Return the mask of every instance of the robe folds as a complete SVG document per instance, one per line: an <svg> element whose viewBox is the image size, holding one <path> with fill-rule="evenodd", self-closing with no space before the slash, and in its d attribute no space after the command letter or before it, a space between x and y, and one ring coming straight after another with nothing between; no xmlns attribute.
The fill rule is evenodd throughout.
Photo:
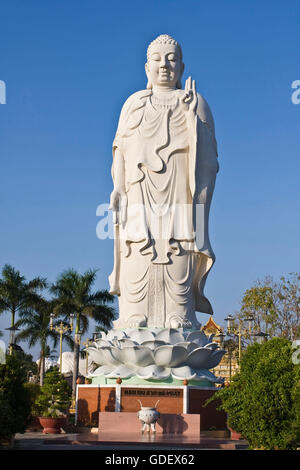
<svg viewBox="0 0 300 470"><path fill-rule="evenodd" d="M130 96L123 106L113 146L113 155L118 148L124 158L125 172L124 176L127 199L127 213L126 222L115 227L115 253L114 268L110 278L110 292L119 295L120 325L125 317L136 314L145 315L149 326L167 327L167 316L176 315L186 319L189 325L196 326L195 311L212 314L212 308L203 291L207 276L215 260L214 254L209 241L208 224L210 206L218 169L217 152L213 118L207 103L199 94L196 113L192 115L186 113L181 102L184 91L175 90L162 96L155 95L151 90L142 90ZM114 180L114 162L111 174Z"/></svg>

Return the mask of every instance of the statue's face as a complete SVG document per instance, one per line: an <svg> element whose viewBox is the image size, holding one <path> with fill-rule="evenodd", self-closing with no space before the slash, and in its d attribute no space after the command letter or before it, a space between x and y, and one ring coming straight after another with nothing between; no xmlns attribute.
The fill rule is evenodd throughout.
<svg viewBox="0 0 300 470"><path fill-rule="evenodd" d="M157 86L162 87L170 87L175 88L182 75L184 66L181 60L179 51L176 45L168 44L154 44L150 50L150 56L145 67L147 76L153 87Z"/></svg>

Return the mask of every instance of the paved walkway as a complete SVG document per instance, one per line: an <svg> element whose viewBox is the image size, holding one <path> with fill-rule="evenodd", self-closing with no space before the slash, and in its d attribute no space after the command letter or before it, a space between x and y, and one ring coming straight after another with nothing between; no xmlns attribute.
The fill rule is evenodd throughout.
<svg viewBox="0 0 300 470"><path fill-rule="evenodd" d="M247 449L247 441L232 441L229 439L204 437L199 440L184 440L177 436L153 436L144 436L132 434L128 434L124 441L124 433L122 437L115 433L113 435L103 434L99 439L97 434L88 433L74 434L50 434L46 435L39 432L28 432L24 434L16 434L15 439L15 444L13 450L110 450L114 451L119 450L180 450L242 450Z"/></svg>

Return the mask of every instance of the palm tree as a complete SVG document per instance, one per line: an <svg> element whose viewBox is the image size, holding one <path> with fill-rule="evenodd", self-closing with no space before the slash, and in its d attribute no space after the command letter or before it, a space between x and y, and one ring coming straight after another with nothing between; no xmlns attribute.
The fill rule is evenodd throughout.
<svg viewBox="0 0 300 470"><path fill-rule="evenodd" d="M106 290L98 290L92 294L92 287L95 281L97 270L88 270L82 275L72 269L68 269L61 274L54 285L51 286L50 290L55 297L55 303L54 313L68 317L72 312L75 316L75 331L74 354L73 379L72 390L74 399L76 388L76 382L78 375L80 344L80 336L88 330L89 326L89 319L92 319L102 327L106 329L110 328L115 315L114 309L106 304L113 303L114 297Z"/></svg>
<svg viewBox="0 0 300 470"><path fill-rule="evenodd" d="M27 282L24 276L21 276L20 272L7 263L2 270L2 279L0 279L0 314L4 312L10 312L11 316L11 328L15 327L16 314L22 315L38 298L38 291L47 287L46 279L37 277ZM13 338L14 330L11 330L11 338L10 343L13 343Z"/></svg>
<svg viewBox="0 0 300 470"><path fill-rule="evenodd" d="M40 296L32 307L27 309L26 311L21 311L20 318L16 323L17 328L18 326L26 327L17 335L16 340L27 340L30 348L38 344L40 344L39 371L40 383L42 387L45 373L45 359L49 353L48 339L51 339L55 348L59 339L59 334L55 329L55 323L53 329L50 328L50 315L53 311L54 306L53 301L47 300ZM69 333L64 333L63 337L72 348L73 345L73 341Z"/></svg>

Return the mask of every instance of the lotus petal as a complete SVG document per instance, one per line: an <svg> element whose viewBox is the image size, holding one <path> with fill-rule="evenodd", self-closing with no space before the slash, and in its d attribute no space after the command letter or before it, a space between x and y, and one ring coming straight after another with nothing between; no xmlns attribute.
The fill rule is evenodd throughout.
<svg viewBox="0 0 300 470"><path fill-rule="evenodd" d="M104 365L100 367L93 371L94 372L89 375L91 376L103 376L109 373L110 373L112 368L111 365Z"/></svg>
<svg viewBox="0 0 300 470"><path fill-rule="evenodd" d="M194 339L193 343L197 345L197 348L201 347L205 347L207 343L208 344L209 344L208 340L207 342L204 342L202 338L198 338L200 339Z"/></svg>
<svg viewBox="0 0 300 470"><path fill-rule="evenodd" d="M101 338L102 339L106 339L107 335L104 331L102 331L100 332ZM97 334L99 334L98 332Z"/></svg>
<svg viewBox="0 0 300 470"><path fill-rule="evenodd" d="M187 350L189 346L191 343L186 341L181 341L183 342L176 343L176 346L180 346L185 348Z"/></svg>
<svg viewBox="0 0 300 470"><path fill-rule="evenodd" d="M215 376L213 373L206 369L199 369L197 372L196 379L205 379L213 383L219 383L221 379L221 382L224 380Z"/></svg>
<svg viewBox="0 0 300 470"><path fill-rule="evenodd" d="M158 332L156 336L156 340L161 340L167 343L175 345L176 344L185 341L184 337L182 333L179 329L167 328Z"/></svg>
<svg viewBox="0 0 300 470"><path fill-rule="evenodd" d="M157 348L154 352L154 358L156 365L166 367L175 367L180 365L184 363L187 356L187 351L184 347L175 345L164 345Z"/></svg>
<svg viewBox="0 0 300 470"><path fill-rule="evenodd" d="M161 380L166 379L170 376L171 372L171 370L172 369L159 366L153 364L141 369L139 369L136 375L140 378L145 380L154 379Z"/></svg>
<svg viewBox="0 0 300 470"><path fill-rule="evenodd" d="M131 377L135 375L135 370L126 366L122 364L112 370L112 372L110 368L110 372L105 374L106 377L109 378L127 378Z"/></svg>
<svg viewBox="0 0 300 470"><path fill-rule="evenodd" d="M214 342L209 342L211 343L207 343L204 347L204 348L208 348L212 350L215 350L219 348L219 345L218 344Z"/></svg>
<svg viewBox="0 0 300 470"><path fill-rule="evenodd" d="M129 347L125 347L119 350L119 357L123 364L129 364L140 367L145 367L149 365L154 363L153 353L150 348L143 346L133 346Z"/></svg>
<svg viewBox="0 0 300 470"><path fill-rule="evenodd" d="M137 345L138 343L128 338L120 338L122 339L118 340L120 347L122 348L126 346L127 347L131 347Z"/></svg>
<svg viewBox="0 0 300 470"><path fill-rule="evenodd" d="M95 347L99 349L99 348L103 347L107 347L111 346L111 343L105 339L99 338L101 339L97 339L94 343Z"/></svg>
<svg viewBox="0 0 300 470"><path fill-rule="evenodd" d="M209 342L208 338L204 332L202 331L195 331L190 333L189 333L186 339L186 340L190 342L194 342L200 346L201 347L205 345Z"/></svg>
<svg viewBox="0 0 300 470"><path fill-rule="evenodd" d="M119 339L124 338L126 337L126 333L122 330L116 329L111 329L107 334L105 339L109 341L111 341L115 339Z"/></svg>
<svg viewBox="0 0 300 470"><path fill-rule="evenodd" d="M192 370L189 366L182 366L184 367L172 368L171 372L173 377L173 378L181 380L185 379L189 380L193 379L196 375L196 372Z"/></svg>
<svg viewBox="0 0 300 470"><path fill-rule="evenodd" d="M86 349L89 355L93 362L100 365L117 365L120 363L119 362L116 358L116 354L118 350L112 346L108 346L110 347L101 347L100 349L96 349L92 347L89 347Z"/></svg>
<svg viewBox="0 0 300 470"><path fill-rule="evenodd" d="M90 346L86 348L86 352L87 351L90 358L93 362L97 364L101 364L102 358L102 356L100 352L97 348Z"/></svg>
<svg viewBox="0 0 300 470"><path fill-rule="evenodd" d="M189 354L185 363L194 369L207 368L209 368L207 366L208 360L213 353L211 350L206 348L201 347L196 349L195 349L190 353Z"/></svg>
<svg viewBox="0 0 300 470"><path fill-rule="evenodd" d="M225 350L220 350L216 351L213 351L210 356L206 363L205 368L210 369L216 367L219 363L226 352Z"/></svg>
<svg viewBox="0 0 300 470"><path fill-rule="evenodd" d="M152 350L154 350L159 347L165 344L165 342L164 341L154 340L149 340L145 341L140 345L148 347Z"/></svg>
<svg viewBox="0 0 300 470"><path fill-rule="evenodd" d="M187 351L189 353L195 349L199 347L198 344L192 342L184 341L186 342L181 342L176 344L176 346L180 346L184 347Z"/></svg>
<svg viewBox="0 0 300 470"><path fill-rule="evenodd" d="M131 340L132 340L138 343L139 344L141 344L146 341L151 341L155 339L155 335L151 330L143 328L139 328L137 329L131 330L128 334Z"/></svg>

